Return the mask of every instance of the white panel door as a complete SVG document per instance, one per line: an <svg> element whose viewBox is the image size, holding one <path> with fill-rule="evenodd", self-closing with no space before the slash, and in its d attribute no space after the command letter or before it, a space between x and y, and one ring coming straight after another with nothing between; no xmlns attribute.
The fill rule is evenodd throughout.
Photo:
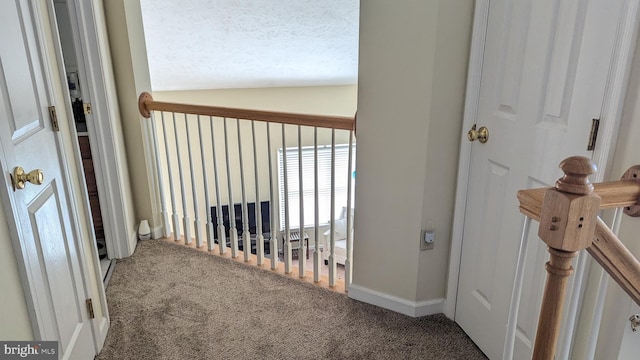
<svg viewBox="0 0 640 360"><path fill-rule="evenodd" d="M15 222L14 235L14 245L24 261L23 278L28 284L25 288L34 325L34 335L37 340L59 340L59 358L90 359L96 354L85 302L86 292L82 279L81 256L70 222L70 214L59 150L60 144L49 120L47 84L44 68L45 60L37 39L35 12L32 6L36 6L35 2L20 0L0 1L0 119L0 163L2 167L5 188L0 191L9 221ZM13 191L8 175L17 166L22 166L25 170L40 169L44 172L44 183L40 185L27 184L23 190Z"/></svg>
<svg viewBox="0 0 640 360"><path fill-rule="evenodd" d="M600 117L623 0L490 0L476 126L486 126L490 133L488 143L475 142L472 150L457 303L455 320L491 359L501 359L506 332L506 327L518 250L524 219L518 210L516 192L520 189L553 185L562 173L557 167L561 160L572 155L591 156L586 149L592 119ZM530 359L545 273L546 248L537 237L537 222L529 233L529 248L524 277L524 284L517 328L514 359Z"/></svg>

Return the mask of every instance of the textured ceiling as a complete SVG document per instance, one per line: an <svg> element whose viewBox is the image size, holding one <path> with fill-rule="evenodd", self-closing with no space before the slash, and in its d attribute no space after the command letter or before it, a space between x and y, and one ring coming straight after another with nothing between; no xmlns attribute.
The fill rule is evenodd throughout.
<svg viewBox="0 0 640 360"><path fill-rule="evenodd" d="M145 34L153 90L217 89L226 88L303 86L356 84L357 77L359 0L141 0Z"/></svg>

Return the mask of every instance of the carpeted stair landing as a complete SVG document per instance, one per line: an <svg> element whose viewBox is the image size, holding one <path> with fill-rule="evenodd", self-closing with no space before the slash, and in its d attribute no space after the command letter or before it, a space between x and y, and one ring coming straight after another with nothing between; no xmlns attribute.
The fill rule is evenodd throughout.
<svg viewBox="0 0 640 360"><path fill-rule="evenodd" d="M161 240L139 241L135 254L129 258L118 261L107 289L111 325L104 348L96 359L357 359L487 359L454 322L440 314L416 319L353 300L344 295L297 281L278 274Z"/></svg>

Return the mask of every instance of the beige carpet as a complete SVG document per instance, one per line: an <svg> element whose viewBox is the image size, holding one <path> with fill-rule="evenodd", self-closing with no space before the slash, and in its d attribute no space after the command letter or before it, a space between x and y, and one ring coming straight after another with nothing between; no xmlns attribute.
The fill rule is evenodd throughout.
<svg viewBox="0 0 640 360"><path fill-rule="evenodd" d="M96 359L465 359L487 359L457 325L442 315L437 315L416 319L349 299L344 295L293 280L287 277L167 242L150 240L139 243L134 256L117 262L107 290L111 325L104 348Z"/></svg>

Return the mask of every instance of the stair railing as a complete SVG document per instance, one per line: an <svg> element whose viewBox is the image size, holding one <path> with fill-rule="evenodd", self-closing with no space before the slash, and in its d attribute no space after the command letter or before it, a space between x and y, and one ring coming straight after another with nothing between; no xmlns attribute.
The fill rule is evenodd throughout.
<svg viewBox="0 0 640 360"><path fill-rule="evenodd" d="M338 279L336 245L336 208L352 209L352 186L355 123L355 117L328 116L252 110L155 101L149 93L142 93L139 98L139 109L142 116L149 120L147 129L152 148L160 197L164 236L189 245L195 240L195 247L225 255L229 247L232 259L243 256L245 262L252 262L259 266L269 263L272 270L279 270L279 253L284 263L284 274L294 273L293 252L298 256L298 277L307 277L306 257L313 248L313 282L326 282L333 288L343 281L345 292L351 282L353 233L347 230L345 272L344 279ZM320 218L319 197L324 195L330 193L330 213L324 208L325 218ZM315 174L315 181L303 181L303 148L306 155L307 174ZM330 177L330 189L319 190L318 176ZM336 147L348 149L343 163L336 164ZM291 229L290 223L293 219L290 208L296 206L298 228ZM343 199L336 203L336 183L342 184ZM284 174L284 190L278 191L278 177ZM319 151L324 165L330 161L329 169L319 168ZM297 202L290 201L289 192L298 192ZM280 147L280 166L274 150ZM319 131L324 131L326 141L319 140ZM263 203L269 204L264 210L269 212L268 216L263 216ZM288 166L299 169L294 177ZM325 260L329 268L322 272L322 264ZM352 227L352 218L348 215L347 226ZM326 245L322 234L328 228ZM276 209L281 203L285 204L279 213ZM307 206L305 215L305 204L314 204L315 208ZM345 146L336 145L336 141L344 142ZM326 153L330 147L330 159ZM280 213L284 218L279 223ZM314 236L309 237L305 229ZM264 233L271 238L264 239Z"/></svg>
<svg viewBox="0 0 640 360"><path fill-rule="evenodd" d="M553 359L560 330L565 293L568 278L573 272L571 261L584 248L622 288L636 303L640 305L640 263L626 247L598 216L599 210L623 207L627 215L640 217L640 166L634 166L625 173L620 181L591 184L587 177L596 172L596 166L590 159L583 157L570 157L561 162L560 167L565 175L556 182L555 188L546 188L522 190L517 193L521 212L530 218L540 222L538 236L547 244L551 259L546 264L547 276L539 318L532 359Z"/></svg>

